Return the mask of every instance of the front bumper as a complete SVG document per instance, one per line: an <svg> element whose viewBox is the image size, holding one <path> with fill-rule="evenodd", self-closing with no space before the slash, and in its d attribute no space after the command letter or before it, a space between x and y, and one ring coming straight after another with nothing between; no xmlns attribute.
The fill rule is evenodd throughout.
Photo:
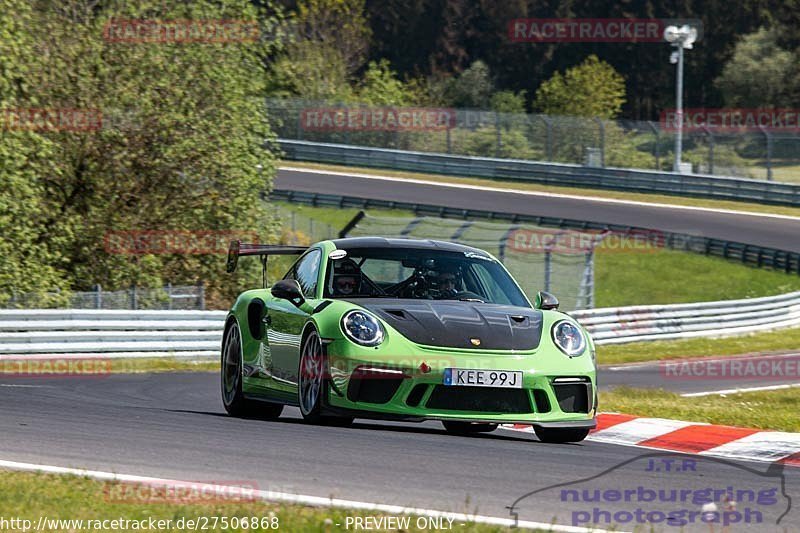
<svg viewBox="0 0 800 533"><path fill-rule="evenodd" d="M328 356L330 374L327 410L364 418L394 419L412 421L433 420L528 424L543 427L594 428L597 405L595 370L589 356L569 359L561 353L494 354L422 352L412 357L356 357L352 354L334 355L337 350L330 350ZM522 389L443 385L445 368L471 368L523 372Z"/></svg>

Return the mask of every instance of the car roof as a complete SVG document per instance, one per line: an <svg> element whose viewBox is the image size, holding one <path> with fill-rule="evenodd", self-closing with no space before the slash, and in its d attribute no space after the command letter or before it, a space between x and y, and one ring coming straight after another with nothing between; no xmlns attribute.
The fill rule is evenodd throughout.
<svg viewBox="0 0 800 533"><path fill-rule="evenodd" d="M480 249L460 244L450 242L426 239L387 238L381 237L352 237L336 239L331 241L338 249L342 249L353 250L361 248L398 248L431 250L451 252L475 252L484 255L488 255L485 251Z"/></svg>

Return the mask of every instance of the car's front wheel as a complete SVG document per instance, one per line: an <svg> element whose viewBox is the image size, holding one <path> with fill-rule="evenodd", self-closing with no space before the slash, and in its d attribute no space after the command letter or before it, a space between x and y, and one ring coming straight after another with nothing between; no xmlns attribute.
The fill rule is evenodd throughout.
<svg viewBox="0 0 800 533"><path fill-rule="evenodd" d="M238 324L234 323L226 329L222 346L221 359L221 389L224 408L231 416L240 417L251 417L274 418L279 417L283 409L283 405L263 402L256 402L245 398L242 389L242 359L241 334Z"/></svg>
<svg viewBox="0 0 800 533"><path fill-rule="evenodd" d="M550 428L536 427L535 425L534 430L536 435L540 441L547 443L566 443L583 441L588 436L590 429L560 428Z"/></svg>
<svg viewBox="0 0 800 533"><path fill-rule="evenodd" d="M446 421L442 421L443 425L446 431L451 434L462 435L466 435L480 433L486 433L494 431L499 425L495 423L481 423Z"/></svg>
<svg viewBox="0 0 800 533"><path fill-rule="evenodd" d="M302 345L298 376L298 402L302 416L308 422L315 424L320 424L346 426L353 422L353 417L335 417L322 415L323 398L327 391L327 383L325 377L326 362L320 337L316 330L312 330L306 337Z"/></svg>

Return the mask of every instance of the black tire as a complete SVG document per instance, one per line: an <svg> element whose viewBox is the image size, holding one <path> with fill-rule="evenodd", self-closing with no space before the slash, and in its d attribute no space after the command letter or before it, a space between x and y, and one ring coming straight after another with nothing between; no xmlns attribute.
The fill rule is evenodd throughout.
<svg viewBox="0 0 800 533"><path fill-rule="evenodd" d="M301 348L298 373L298 403L303 418L307 423L343 427L351 425L354 419L350 417L343 417L322 415L323 405L323 399L328 395L329 387L326 375L327 362L319 335L313 328L304 338Z"/></svg>
<svg viewBox="0 0 800 533"><path fill-rule="evenodd" d="M458 435L467 435L481 433L486 433L494 431L499 425L495 423L475 423L467 422L443 421L442 423L447 433Z"/></svg>
<svg viewBox="0 0 800 533"><path fill-rule="evenodd" d="M228 414L235 417L273 419L279 417L283 409L283 405L249 400L245 398L242 389L242 364L241 333L238 326L235 322L225 330L221 352L221 371L220 378L223 406Z"/></svg>
<svg viewBox="0 0 800 533"><path fill-rule="evenodd" d="M581 442L588 436L590 429L570 428L550 428L534 427L535 434L541 442L550 443L562 443Z"/></svg>

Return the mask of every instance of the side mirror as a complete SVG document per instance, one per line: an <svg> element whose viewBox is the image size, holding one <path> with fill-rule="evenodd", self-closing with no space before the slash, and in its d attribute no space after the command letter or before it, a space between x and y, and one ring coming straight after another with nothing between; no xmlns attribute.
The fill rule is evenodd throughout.
<svg viewBox="0 0 800 533"><path fill-rule="evenodd" d="M538 291L534 304L534 308L545 310L551 310L558 309L559 303L558 299L553 295L547 292L543 291Z"/></svg>
<svg viewBox="0 0 800 533"><path fill-rule="evenodd" d="M305 300L298 282L292 279L286 279L276 282L271 289L272 296L276 298L288 300L294 305L298 307L303 304Z"/></svg>

